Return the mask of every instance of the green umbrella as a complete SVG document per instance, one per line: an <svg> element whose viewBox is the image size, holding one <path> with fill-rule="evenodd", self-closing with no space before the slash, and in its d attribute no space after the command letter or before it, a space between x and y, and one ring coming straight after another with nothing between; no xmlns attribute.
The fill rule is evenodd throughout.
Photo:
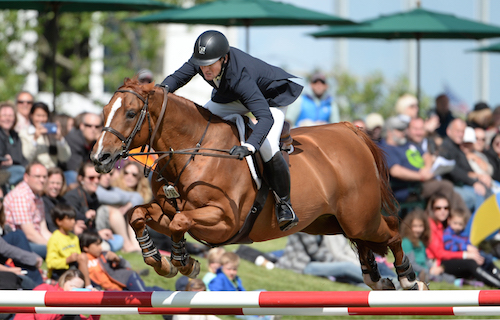
<svg viewBox="0 0 500 320"><path fill-rule="evenodd" d="M495 43L497 44L490 45L468 50L468 51L483 52L500 52L500 43Z"/></svg>
<svg viewBox="0 0 500 320"><path fill-rule="evenodd" d="M178 8L172 5L153 0L37 0L0 0L0 9L17 10L36 10L40 12L54 12L54 23L57 29L58 24L57 21L58 15L63 12L83 12L106 11L142 11ZM57 35L55 35L52 43L53 75L53 101L55 109L56 87L56 65L55 60L57 44Z"/></svg>
<svg viewBox="0 0 500 320"><path fill-rule="evenodd" d="M165 22L172 23L201 24L231 26L246 26L246 50L249 51L249 37L248 35L250 26L280 26L303 25L316 25L353 24L353 22L339 17L318 12L277 1L263 0L219 0L194 6L187 9L180 9L160 12L135 18L128 20L137 22L152 23Z"/></svg>
<svg viewBox="0 0 500 320"><path fill-rule="evenodd" d="M420 39L452 39L475 40L489 38L500 37L500 27L486 24L467 19L460 18L453 15L445 14L431 11L420 8L417 8L406 12L389 15L384 15L377 18L364 21L358 25L333 27L326 30L311 34L316 38L330 37L366 38L371 39L417 39L417 95L420 99Z"/></svg>

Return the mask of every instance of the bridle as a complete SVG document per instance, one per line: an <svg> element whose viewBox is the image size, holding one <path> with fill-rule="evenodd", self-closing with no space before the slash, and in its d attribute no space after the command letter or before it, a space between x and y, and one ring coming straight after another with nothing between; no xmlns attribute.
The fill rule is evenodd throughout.
<svg viewBox="0 0 500 320"><path fill-rule="evenodd" d="M148 145L148 153L152 142L157 132L159 126L164 115L167 103L167 91L164 87L160 87L164 90L164 98L161 111L155 127L154 131L152 131L150 114L148 108L149 94L145 100L141 95L134 91L124 89L115 91L115 94L120 92L125 93L131 93L138 97L144 104L141 110L138 121L137 121L135 126L130 135L126 139L120 132L115 129L111 127L103 127L102 130L103 131L109 132L116 136L122 143L122 150L120 153L120 158L125 158L129 156L129 149L132 142L135 136L142 126L146 117L148 118L148 122L150 142ZM145 146L147 145L143 145L140 152L144 152Z"/></svg>

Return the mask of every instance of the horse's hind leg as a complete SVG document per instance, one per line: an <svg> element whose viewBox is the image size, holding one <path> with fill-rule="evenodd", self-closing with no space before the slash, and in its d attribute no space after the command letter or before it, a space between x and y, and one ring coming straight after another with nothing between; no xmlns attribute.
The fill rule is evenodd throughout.
<svg viewBox="0 0 500 320"><path fill-rule="evenodd" d="M161 217L162 209L154 202L143 206L139 206L132 209L128 216L130 217L129 222L135 233L140 246L142 250L142 253L145 263L153 267L158 274L165 277L170 278L174 277L178 272L176 267L172 265L171 261L164 256L161 256L150 237L146 227L146 215L153 217Z"/></svg>
<svg viewBox="0 0 500 320"><path fill-rule="evenodd" d="M373 251L367 247L363 241L359 241L353 240L356 244L361 264L361 268L363 275L363 280L368 286L374 290L394 290L396 289L393 283L390 279L386 278L382 278L379 272L378 267Z"/></svg>

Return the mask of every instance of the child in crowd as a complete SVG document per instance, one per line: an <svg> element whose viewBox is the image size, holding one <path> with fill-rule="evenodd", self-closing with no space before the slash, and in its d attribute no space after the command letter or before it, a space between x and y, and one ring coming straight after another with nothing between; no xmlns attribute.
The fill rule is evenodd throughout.
<svg viewBox="0 0 500 320"><path fill-rule="evenodd" d="M137 273L130 268L130 264L126 260L121 258L112 251L103 252L101 245L102 240L98 233L86 231L80 235L80 245L81 251L87 254L89 275L93 285L98 286L107 291L121 291L125 290L132 291L165 291L165 289L156 286L152 287L147 287Z"/></svg>
<svg viewBox="0 0 500 320"><path fill-rule="evenodd" d="M444 231L443 238L445 249L451 251L476 251L484 258L484 262L481 266L482 269L491 273L500 279L500 273L493 261L493 256L482 251L481 251L476 247L471 244L468 238L461 235L467 224L469 217L465 211L457 209L452 209L447 220L447 227Z"/></svg>
<svg viewBox="0 0 500 320"><path fill-rule="evenodd" d="M220 320L220 318L214 315L194 315L187 314L183 315L175 315L173 316L173 320ZM206 291L206 288L205 284L202 280L198 279L190 279L187 284L185 288L185 291L191 291L195 292L202 291Z"/></svg>
<svg viewBox="0 0 500 320"><path fill-rule="evenodd" d="M224 248L220 247L216 247L209 250L207 255L208 267L208 271L205 275L202 280L207 288L207 291L211 291L208 289L210 281L212 280L216 277L216 273L217 271L221 266L221 259L222 255L226 252Z"/></svg>
<svg viewBox="0 0 500 320"><path fill-rule="evenodd" d="M209 283L208 288L212 291L245 291L243 286L241 280L237 274L240 261L239 257L236 253L232 252L225 252L221 257L220 264L221 262L221 267L216 271L216 275Z"/></svg>
<svg viewBox="0 0 500 320"><path fill-rule="evenodd" d="M440 282L443 281L453 283L456 278L452 275L444 273L444 268L436 263L435 261L428 259L426 252L426 248L429 243L430 237L430 230L427 215L424 210L420 208L416 208L408 214L405 217L401 226L402 247L404 252L408 256L411 263L420 280L425 282L432 281Z"/></svg>
<svg viewBox="0 0 500 320"><path fill-rule="evenodd" d="M70 206L66 204L57 204L51 211L51 218L58 229L54 231L48 241L46 262L48 270L48 277L57 280L64 272L70 268L78 268L84 276L86 286L90 286L89 272L87 267L88 261L87 256L81 252L78 238L73 232L75 225L76 211Z"/></svg>
<svg viewBox="0 0 500 320"><path fill-rule="evenodd" d="M62 274L59 278L58 284L53 285L43 283L32 290L51 291L70 291L81 290L84 286L85 280L83 274L79 270L75 269L69 269ZM24 314L20 313L15 316L14 320L64 320L99 320L101 315L91 315L88 317L81 315L71 316L73 315L53 314L30 314L26 313Z"/></svg>

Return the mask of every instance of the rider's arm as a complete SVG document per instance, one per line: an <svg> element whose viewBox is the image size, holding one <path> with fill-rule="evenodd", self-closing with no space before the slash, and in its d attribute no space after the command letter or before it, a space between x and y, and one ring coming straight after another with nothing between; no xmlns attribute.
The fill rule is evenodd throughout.
<svg viewBox="0 0 500 320"><path fill-rule="evenodd" d="M185 85L198 73L199 69L193 64L188 61L182 67L177 70L172 74L166 77L161 84L163 86L168 86L170 92L174 92Z"/></svg>

